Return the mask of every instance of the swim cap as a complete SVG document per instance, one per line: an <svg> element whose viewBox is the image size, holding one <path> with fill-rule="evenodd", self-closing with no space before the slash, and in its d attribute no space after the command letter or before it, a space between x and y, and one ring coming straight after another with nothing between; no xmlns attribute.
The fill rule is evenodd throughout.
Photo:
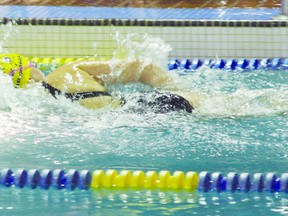
<svg viewBox="0 0 288 216"><path fill-rule="evenodd" d="M23 88L24 87L28 84L30 76L30 72L29 61L24 57L18 54L0 54L0 70L1 70L6 74L13 76L12 81L13 79L13 84L17 87Z"/></svg>

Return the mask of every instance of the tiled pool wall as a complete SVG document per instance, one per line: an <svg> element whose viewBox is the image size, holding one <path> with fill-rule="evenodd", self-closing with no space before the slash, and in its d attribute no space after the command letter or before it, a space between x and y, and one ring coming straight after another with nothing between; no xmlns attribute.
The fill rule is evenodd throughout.
<svg viewBox="0 0 288 216"><path fill-rule="evenodd" d="M161 38L173 48L170 57L182 59L187 58L261 58L284 57L288 56L288 20L274 20L269 17L266 19L245 20L245 13L236 15L238 20L221 20L214 17L204 17L202 21L200 16L196 19L181 18L173 19L171 17L172 9L169 17L160 18L158 17L146 18L129 17L124 18L116 17L111 19L101 15L103 17L90 18L92 17L80 18L70 16L70 18L44 18L45 14L38 15L38 17L27 18L24 13L24 18L8 18L3 17L1 22L5 24L14 19L16 24L16 34L12 33L8 40L4 41L3 46L4 50L10 52L17 52L28 56L47 57L75 57L92 56L97 55L103 57L111 57L116 48L115 34L118 32L124 36L128 34L140 35L147 34ZM3 35L7 28L7 26L0 30L0 34Z"/></svg>

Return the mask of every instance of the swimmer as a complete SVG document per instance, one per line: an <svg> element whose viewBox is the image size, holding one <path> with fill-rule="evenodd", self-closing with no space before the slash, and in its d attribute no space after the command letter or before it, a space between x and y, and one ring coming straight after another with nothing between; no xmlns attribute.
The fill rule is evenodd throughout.
<svg viewBox="0 0 288 216"><path fill-rule="evenodd" d="M113 60L107 61L97 61L93 60L81 61L66 64L57 68L46 76L24 57L17 54L0 54L0 68L4 73L12 76L13 84L17 87L25 88L29 82L42 82L44 88L56 98L61 94L73 101L79 101L80 104L91 109L100 109L108 106L114 108L122 106L126 101L118 97L110 94L105 87L107 84L122 83L141 82L155 88L169 89L169 92L166 91L162 92L156 91L152 93L144 92L137 102L144 108L150 108L153 112L164 113L172 111L185 111L191 113L193 109L199 105L199 99L197 95L187 92L178 91L171 79L161 68L155 65L151 64L146 65L142 62L138 60L132 61L117 61Z"/></svg>

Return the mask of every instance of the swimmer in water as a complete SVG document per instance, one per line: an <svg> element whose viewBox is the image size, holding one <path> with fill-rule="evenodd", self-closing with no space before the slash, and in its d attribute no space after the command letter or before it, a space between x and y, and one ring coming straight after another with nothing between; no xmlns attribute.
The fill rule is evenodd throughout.
<svg viewBox="0 0 288 216"><path fill-rule="evenodd" d="M172 111L185 111L191 113L194 108L198 106L199 100L199 96L191 93L178 91L171 79L161 68L155 65L151 64L146 65L142 62L138 60L132 61L98 61L94 60L80 61L66 64L57 68L46 76L24 57L17 54L0 54L0 68L4 73L12 76L13 84L17 87L25 88L30 81L42 82L44 88L56 98L61 94L73 101L79 101L80 104L91 109L100 109L108 106L114 108L122 106L125 100L110 94L105 87L107 84L120 83L142 82L155 88L171 89L172 91L162 93L158 91L150 93L144 92L137 102L145 109L148 108L157 113L164 113Z"/></svg>

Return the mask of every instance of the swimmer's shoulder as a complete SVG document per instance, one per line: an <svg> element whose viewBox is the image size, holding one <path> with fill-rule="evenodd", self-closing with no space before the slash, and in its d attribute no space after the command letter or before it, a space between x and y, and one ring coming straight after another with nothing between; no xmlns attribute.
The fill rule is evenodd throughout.
<svg viewBox="0 0 288 216"><path fill-rule="evenodd" d="M45 81L46 82L50 85L60 90L60 91L64 91L68 93L77 92L98 91L106 91L106 88L98 82L88 73L82 70L77 69L77 71L74 67L74 64L67 64L56 69L52 72L46 76Z"/></svg>

